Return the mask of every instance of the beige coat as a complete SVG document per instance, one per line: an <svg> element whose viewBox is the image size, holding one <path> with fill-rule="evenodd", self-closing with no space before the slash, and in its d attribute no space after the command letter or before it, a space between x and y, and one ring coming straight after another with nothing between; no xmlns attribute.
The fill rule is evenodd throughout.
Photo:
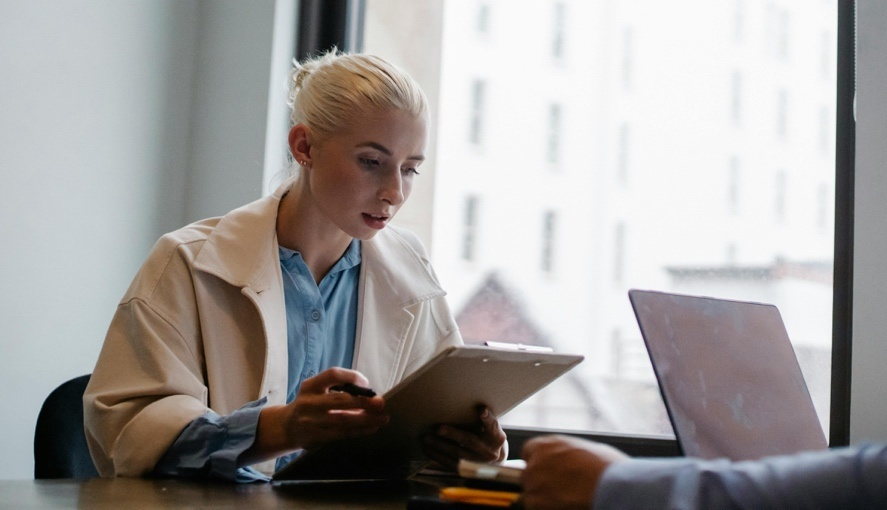
<svg viewBox="0 0 887 510"><path fill-rule="evenodd" d="M287 329L276 233L276 214L286 185L274 194L233 211L223 217L201 221L161 237L117 308L84 398L86 436L95 465L103 476L135 476L148 474L187 424L210 409L223 416L265 395L269 404L284 404L287 391ZM353 367L368 378L373 388L383 393L446 346L461 344L460 335L424 249L415 235L390 225L362 245L357 332ZM268 473L274 468L272 460L256 467Z"/></svg>

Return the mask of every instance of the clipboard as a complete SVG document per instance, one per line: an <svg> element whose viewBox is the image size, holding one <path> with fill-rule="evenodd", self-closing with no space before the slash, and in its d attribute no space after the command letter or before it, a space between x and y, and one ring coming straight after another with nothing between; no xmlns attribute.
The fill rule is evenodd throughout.
<svg viewBox="0 0 887 510"><path fill-rule="evenodd" d="M390 422L372 435L335 441L304 453L276 472L273 477L274 482L299 481L336 481L405 479L430 463L422 451L420 438L438 424L468 425L477 422L477 405L485 403L498 418L574 367L584 359L582 355L565 354L470 345L448 347L383 395Z"/></svg>

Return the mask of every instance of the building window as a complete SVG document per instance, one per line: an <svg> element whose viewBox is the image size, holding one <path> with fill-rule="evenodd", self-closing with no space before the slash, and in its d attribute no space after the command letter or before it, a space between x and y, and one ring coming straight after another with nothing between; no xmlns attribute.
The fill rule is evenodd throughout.
<svg viewBox="0 0 887 510"><path fill-rule="evenodd" d="M777 94L776 131L780 138L785 139L788 134L788 119L789 99L787 90L783 89L780 89Z"/></svg>
<svg viewBox="0 0 887 510"><path fill-rule="evenodd" d="M735 43L741 43L744 35L744 11L745 9L744 0L735 0L734 4L733 21L733 36Z"/></svg>
<svg viewBox="0 0 887 510"><path fill-rule="evenodd" d="M817 226L820 231L826 231L829 224L829 220L832 209L830 205L830 198L832 194L827 184L823 183L818 186L817 201Z"/></svg>
<svg viewBox="0 0 887 510"><path fill-rule="evenodd" d="M477 32L484 35L489 34L490 12L490 7L489 2L483 1L479 3L477 12L476 25Z"/></svg>
<svg viewBox="0 0 887 510"><path fill-rule="evenodd" d="M557 220L555 211L546 211L543 216L541 265L540 265L542 272L549 274L553 272L554 268L554 263Z"/></svg>
<svg viewBox="0 0 887 510"><path fill-rule="evenodd" d="M565 6L563 2L555 2L553 8L552 40L551 51L552 57L556 59L560 59L564 56L565 24Z"/></svg>
<svg viewBox="0 0 887 510"><path fill-rule="evenodd" d="M790 24L790 16L788 11L784 9L780 9L778 16L778 31L777 52L779 58L783 60L788 60L789 56Z"/></svg>
<svg viewBox="0 0 887 510"><path fill-rule="evenodd" d="M633 28L629 27L625 27L623 30L622 44L623 48L622 59L622 83L624 91L630 91L632 87L634 40Z"/></svg>
<svg viewBox="0 0 887 510"><path fill-rule="evenodd" d="M558 104L553 104L549 105L548 120L547 161L550 163L555 164L560 161L560 150L561 128L562 123L561 114L561 106Z"/></svg>
<svg viewBox="0 0 887 510"><path fill-rule="evenodd" d="M739 158L734 156L729 159L729 164L727 180L727 206L729 214L736 214L739 212L740 190L740 181L741 175Z"/></svg>
<svg viewBox="0 0 887 510"><path fill-rule="evenodd" d="M731 119L734 126L738 126L741 124L742 114L742 83L743 81L741 71L734 71L731 83L731 106L730 104Z"/></svg>
<svg viewBox="0 0 887 510"><path fill-rule="evenodd" d="M833 43L830 31L824 30L821 35L820 66L820 74L823 80L829 80L831 76L831 72L836 64L832 57Z"/></svg>
<svg viewBox="0 0 887 510"><path fill-rule="evenodd" d="M481 145L482 142L483 120L485 105L485 93L486 85L484 81L480 80L475 80L472 85L471 94L471 110L470 115L469 138L470 143L474 145Z"/></svg>
<svg viewBox="0 0 887 510"><path fill-rule="evenodd" d="M628 182L629 172L630 145L631 141L630 132L630 127L627 123L623 123L619 128L617 149L617 174L619 182L624 184Z"/></svg>
<svg viewBox="0 0 887 510"><path fill-rule="evenodd" d="M785 170L781 170L776 173L775 190L775 200L774 207L776 220L783 223L786 218L787 184L787 176Z"/></svg>
<svg viewBox="0 0 887 510"><path fill-rule="evenodd" d="M613 281L620 284L624 278L625 269L626 241L626 227L624 222L618 222L615 227L613 241L613 268L612 273Z"/></svg>
<svg viewBox="0 0 887 510"><path fill-rule="evenodd" d="M611 373L614 377L619 378L624 377L625 368L624 357L624 344L621 332L618 328L611 331Z"/></svg>
<svg viewBox="0 0 887 510"><path fill-rule="evenodd" d="M462 255L462 259L468 261L474 261L476 257L477 245L478 199L476 196L467 196L464 203L463 224Z"/></svg>
<svg viewBox="0 0 887 510"><path fill-rule="evenodd" d="M738 248L735 243L729 243L726 248L725 252L726 260L728 266L736 266L738 259Z"/></svg>

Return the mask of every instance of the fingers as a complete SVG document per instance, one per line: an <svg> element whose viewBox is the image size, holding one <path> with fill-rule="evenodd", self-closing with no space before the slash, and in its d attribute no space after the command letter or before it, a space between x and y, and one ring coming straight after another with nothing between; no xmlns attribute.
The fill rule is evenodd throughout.
<svg viewBox="0 0 887 510"><path fill-rule="evenodd" d="M429 458L447 467L455 468L460 458L486 462L503 461L506 436L494 414L483 405L479 410L479 418L476 425L463 427L448 425L442 425L438 427L435 434L429 434L423 438L424 451Z"/></svg>
<svg viewBox="0 0 887 510"><path fill-rule="evenodd" d="M487 406L480 407L480 417L482 429L482 436L484 443L493 447L497 456L497 460L504 460L504 455L505 451L503 448L507 440L506 435L500 426L497 418Z"/></svg>
<svg viewBox="0 0 887 510"><path fill-rule="evenodd" d="M330 391L334 387L346 384L368 387L369 383L366 377L358 371L337 367L333 367L313 377L304 380L301 384L297 398L303 402L307 408L315 409L317 411L328 411L336 409L362 409L372 413L381 413L384 408L384 401L380 396L370 397L355 395L340 391Z"/></svg>
<svg viewBox="0 0 887 510"><path fill-rule="evenodd" d="M336 367L324 371L313 377L304 380L295 399L287 405L290 414L288 429L294 443L304 448L310 448L337 439L361 436L374 433L388 422L389 418L384 409L385 405L384 400L380 396L368 397L330 389L336 386L348 383L364 387L368 387L368 380L360 372Z"/></svg>
<svg viewBox="0 0 887 510"><path fill-rule="evenodd" d="M319 393L326 393L330 387L340 384L349 383L364 387L369 386L369 381L364 375L357 371L338 367L333 367L322 372L313 377L305 379L300 386L300 391Z"/></svg>

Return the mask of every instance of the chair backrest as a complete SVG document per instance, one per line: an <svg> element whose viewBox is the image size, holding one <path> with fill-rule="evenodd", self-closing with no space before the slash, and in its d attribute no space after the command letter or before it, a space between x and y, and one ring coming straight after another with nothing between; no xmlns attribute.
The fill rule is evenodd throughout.
<svg viewBox="0 0 887 510"><path fill-rule="evenodd" d="M87 374L67 381L51 392L44 402L37 419L34 441L34 479L67 478L88 478L97 477L98 473L93 463L87 447L83 423L83 410L82 397L91 375Z"/></svg>

